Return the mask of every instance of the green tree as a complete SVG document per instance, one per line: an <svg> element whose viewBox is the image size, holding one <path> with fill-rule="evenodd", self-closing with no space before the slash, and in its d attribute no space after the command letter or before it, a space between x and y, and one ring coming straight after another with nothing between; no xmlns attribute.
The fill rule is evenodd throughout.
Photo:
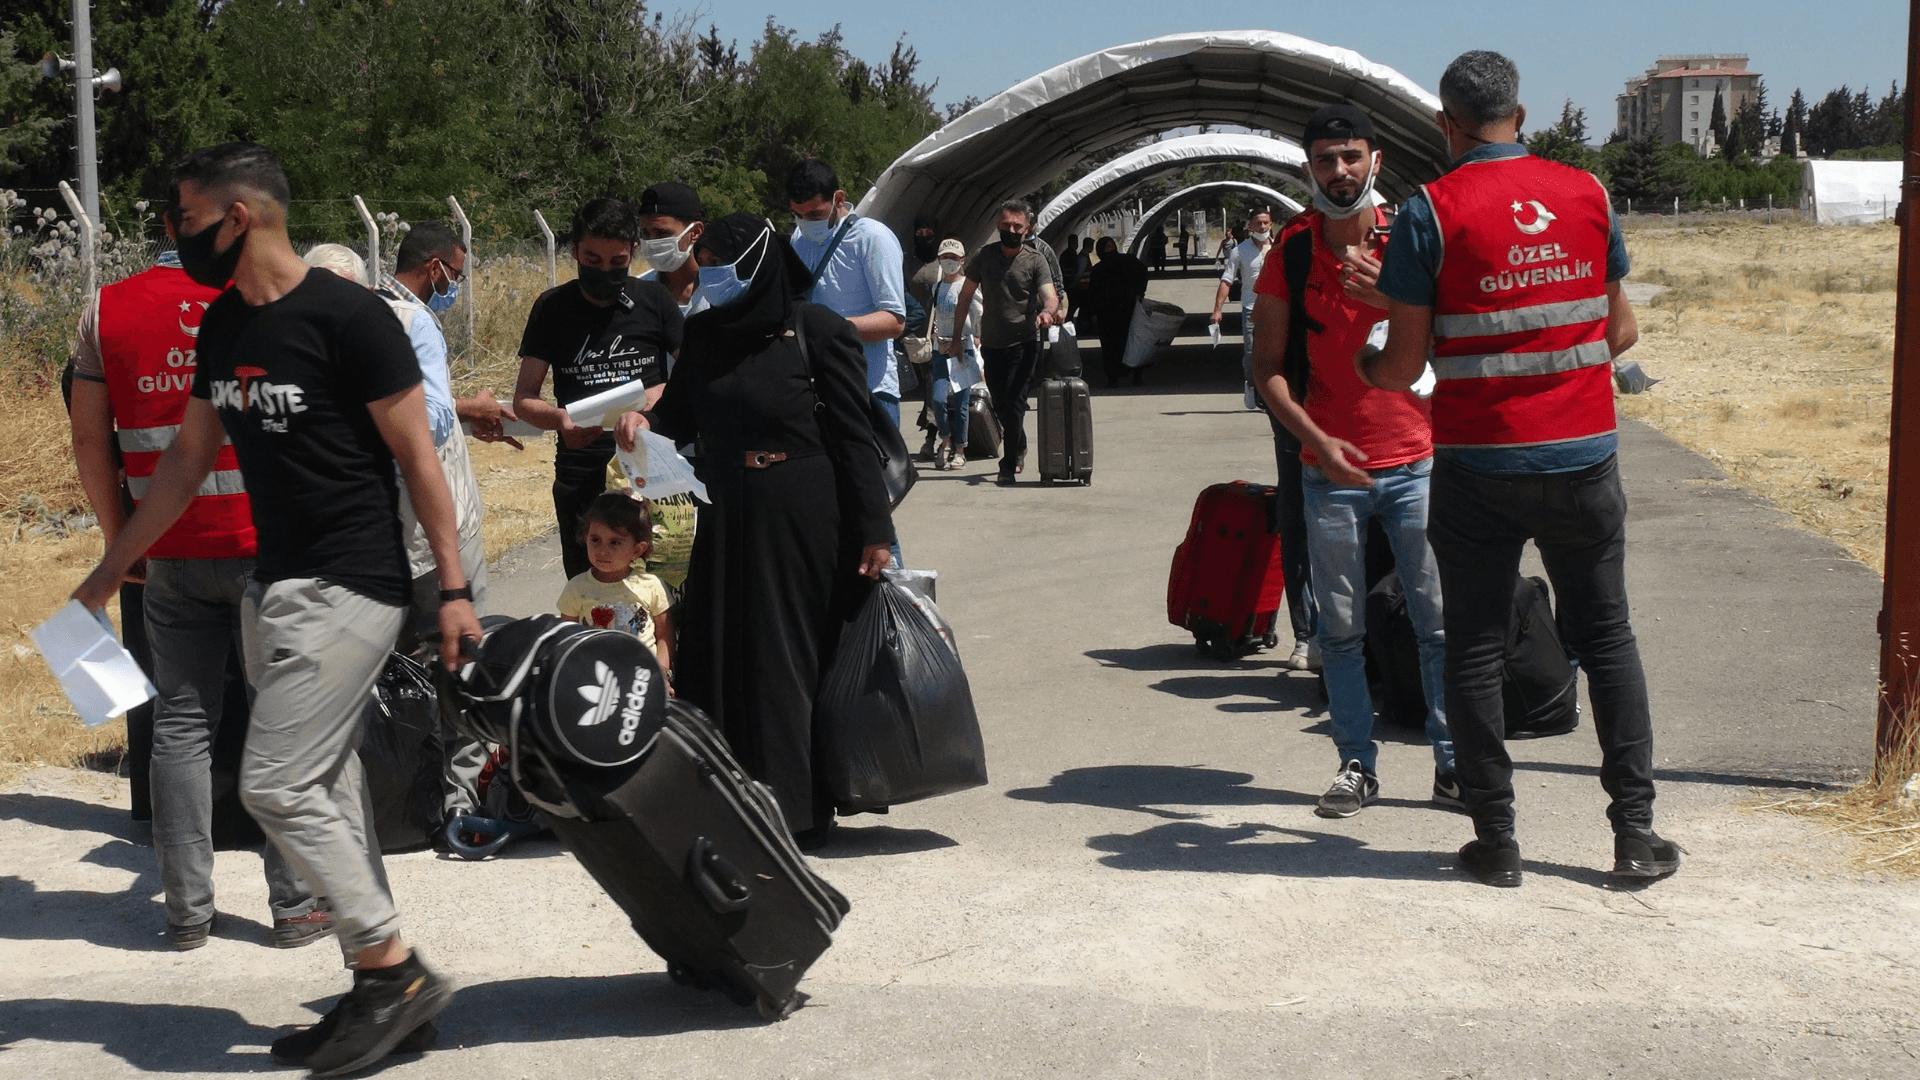
<svg viewBox="0 0 1920 1080"><path fill-rule="evenodd" d="M1601 156L1586 146L1586 110L1578 108L1569 99L1564 102L1561 117L1556 123L1526 138L1525 145L1534 156L1556 161L1593 172L1605 172L1605 165Z"/></svg>
<svg viewBox="0 0 1920 1080"><path fill-rule="evenodd" d="M1723 94L1716 89L1712 106L1709 127L1714 139L1717 144L1724 146L1727 141L1727 115Z"/></svg>
<svg viewBox="0 0 1920 1080"><path fill-rule="evenodd" d="M1796 88L1792 94L1782 127L1781 155L1788 158L1796 158L1800 150L1801 141L1807 118L1807 105L1800 89Z"/></svg>
<svg viewBox="0 0 1920 1080"><path fill-rule="evenodd" d="M42 153L55 122L51 117L34 115L31 106L31 92L38 75L33 64L14 60L18 50L16 33L10 30L0 31L0 122L0 175L24 171L23 161ZM0 229L7 224L0 220Z"/></svg>

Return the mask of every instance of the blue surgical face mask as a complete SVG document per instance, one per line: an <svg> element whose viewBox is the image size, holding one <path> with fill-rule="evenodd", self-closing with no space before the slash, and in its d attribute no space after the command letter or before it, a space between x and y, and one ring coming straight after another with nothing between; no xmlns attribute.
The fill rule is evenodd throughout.
<svg viewBox="0 0 1920 1080"><path fill-rule="evenodd" d="M441 313L451 308L457 300L461 291L461 282L449 279L446 283L446 291L442 292L437 287L425 301L425 306L434 313Z"/></svg>
<svg viewBox="0 0 1920 1080"><path fill-rule="evenodd" d="M746 291L764 256L765 245L771 235L770 224L755 242L746 249L735 263L715 266L701 266L699 273L699 290L710 306L718 308L739 299ZM743 278L740 272L751 259L752 267ZM762 250L761 257L754 256L756 247Z"/></svg>
<svg viewBox="0 0 1920 1080"><path fill-rule="evenodd" d="M800 218L795 220L796 227L802 237L815 243L824 244L830 240L833 232L839 223L838 211L840 207L837 203L826 218L817 220Z"/></svg>

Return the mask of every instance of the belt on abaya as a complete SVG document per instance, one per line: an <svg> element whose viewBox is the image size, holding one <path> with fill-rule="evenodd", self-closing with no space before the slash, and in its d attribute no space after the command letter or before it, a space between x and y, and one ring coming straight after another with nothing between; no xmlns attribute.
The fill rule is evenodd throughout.
<svg viewBox="0 0 1920 1080"><path fill-rule="evenodd" d="M798 452L759 451L742 451L741 464L742 469L763 470L785 461L822 456L825 451L814 450ZM731 459L731 454L721 457L722 462Z"/></svg>

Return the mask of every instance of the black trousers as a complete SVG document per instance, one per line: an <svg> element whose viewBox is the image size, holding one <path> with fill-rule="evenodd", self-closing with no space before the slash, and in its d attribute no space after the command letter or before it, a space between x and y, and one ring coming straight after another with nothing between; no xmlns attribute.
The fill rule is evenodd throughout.
<svg viewBox="0 0 1920 1080"><path fill-rule="evenodd" d="M597 496L607 489L607 469L613 457L613 439L609 436L586 449L576 450L561 446L555 456L555 475L552 491L564 571L569 580L591 568L585 546L579 537L579 522L586 509Z"/></svg>
<svg viewBox="0 0 1920 1080"><path fill-rule="evenodd" d="M1003 453L999 466L1000 475L1012 476L1027 450L1027 438L1023 421L1028 410L1027 388L1032 379L1039 354L1038 341L1028 340L1003 348L982 347L983 373L996 415L1002 425Z"/></svg>
<svg viewBox="0 0 1920 1080"><path fill-rule="evenodd" d="M1316 609L1313 599L1302 481L1302 468L1295 438L1269 413L1269 420L1274 432L1277 477L1275 485L1278 505L1282 568L1291 627L1296 642L1310 640L1316 629Z"/></svg>
<svg viewBox="0 0 1920 1080"><path fill-rule="evenodd" d="M1655 791L1652 776L1652 729L1646 681L1630 619L1624 576L1626 503L1615 458L1573 473L1489 475L1473 472L1438 457L1433 468L1428 536L1438 564L1443 594L1446 641L1446 717L1455 740L1457 767L1464 798L1481 838L1511 837L1514 828L1512 762L1505 748L1502 688L1504 656L1522 548L1528 539L1534 541L1553 587L1563 641L1585 670L1602 757L1599 781L1612 800L1607 812L1616 832L1651 829Z"/></svg>
<svg viewBox="0 0 1920 1080"><path fill-rule="evenodd" d="M1120 310L1108 309L1097 313L1102 365L1108 387L1118 386L1122 378L1130 375L1133 385L1142 385L1143 369L1129 369L1124 366L1123 359L1131 323L1132 307Z"/></svg>

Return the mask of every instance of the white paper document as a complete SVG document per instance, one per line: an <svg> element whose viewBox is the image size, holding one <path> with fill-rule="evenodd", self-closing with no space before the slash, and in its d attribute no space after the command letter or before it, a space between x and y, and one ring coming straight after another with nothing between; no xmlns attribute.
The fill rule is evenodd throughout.
<svg viewBox="0 0 1920 1080"><path fill-rule="evenodd" d="M1221 326L1217 323L1210 323L1208 329L1212 347L1218 347L1221 343L1222 339Z"/></svg>
<svg viewBox="0 0 1920 1080"><path fill-rule="evenodd" d="M104 614L89 612L78 600L72 600L29 634L60 682L75 711L88 726L98 726L153 698L156 692L132 656L121 646Z"/></svg>
<svg viewBox="0 0 1920 1080"><path fill-rule="evenodd" d="M702 502L711 502L704 484L697 479L693 466L679 453L671 441L650 431L643 430L638 433L634 452L616 451L616 458L637 493L650 500L689 492Z"/></svg>
<svg viewBox="0 0 1920 1080"><path fill-rule="evenodd" d="M576 401L565 406L575 425L583 427L613 427L623 412L643 408L647 388L640 379Z"/></svg>

